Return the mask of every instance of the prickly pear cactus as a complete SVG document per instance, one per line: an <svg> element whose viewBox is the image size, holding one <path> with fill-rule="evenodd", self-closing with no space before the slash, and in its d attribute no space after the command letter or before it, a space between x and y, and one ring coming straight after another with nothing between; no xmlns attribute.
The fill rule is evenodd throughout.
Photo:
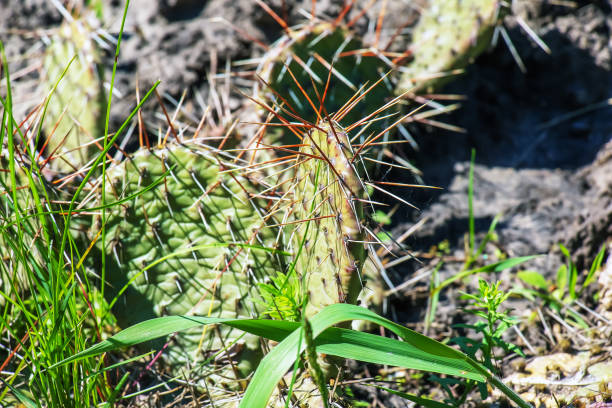
<svg viewBox="0 0 612 408"><path fill-rule="evenodd" d="M156 181L160 181L155 187L109 210L104 246L107 264L106 279L109 283L105 293L108 299L119 297L114 309L121 326L128 326L152 317L167 315L195 315L238 318L258 318L264 306L258 288L258 283L266 282L266 277L281 269L281 263L274 253L275 230L266 226L266 219L262 211L268 203L252 195L256 190L253 182L237 173L227 172L236 169L222 162L220 152L196 143L184 144L170 143L162 148L142 149L125 162L108 170L107 200L120 199L136 194ZM261 357L259 338L222 326L204 331L196 330L177 336L175 345L170 347L166 356L170 365L183 371L187 368L186 362L202 361L224 349L212 364L192 372L205 377L208 385L235 388L238 384L228 385L233 377L237 381L252 372ZM99 217L92 233L97 234L102 221Z"/></svg>
<svg viewBox="0 0 612 408"><path fill-rule="evenodd" d="M413 32L411 49L413 58L412 62L402 69L402 73L398 88L401 93L408 88L416 91L429 91L444 84L450 80L449 71L465 67L475 58L489 47L494 30L504 14L504 8L501 0L429 0Z"/></svg>
<svg viewBox="0 0 612 408"><path fill-rule="evenodd" d="M312 316L326 306L336 303L354 303L362 288L361 272L366 256L363 230L361 224L363 217L362 203L358 201L362 195L363 188L361 180L352 163L354 153L347 135L340 126L333 122L329 124L321 124L308 133L303 142L301 162L298 168L294 197L295 201L294 214L296 219L301 221L296 229L293 242L293 253L298 255L296 266L297 275L304 278L308 300L306 316Z"/></svg>
<svg viewBox="0 0 612 408"><path fill-rule="evenodd" d="M58 171L69 173L83 167L99 150L93 142L102 135L103 129L101 120L105 98L104 94L99 50L94 39L94 27L98 24L92 14L91 19L75 18L65 21L55 35L51 37L51 43L44 53L42 91L46 96L55 88L50 100L43 123L43 128L48 140L45 150L47 156L53 156L49 166Z"/></svg>

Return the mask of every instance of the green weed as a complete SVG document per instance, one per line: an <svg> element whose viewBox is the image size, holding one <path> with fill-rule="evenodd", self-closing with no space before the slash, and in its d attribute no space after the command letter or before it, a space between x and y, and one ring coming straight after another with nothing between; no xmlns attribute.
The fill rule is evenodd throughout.
<svg viewBox="0 0 612 408"><path fill-rule="evenodd" d="M501 304L510 296L511 292L505 292L499 289L500 282L490 284L479 278L478 294L463 293L463 298L469 300L469 305L462 310L466 313L476 315L478 319L474 324L457 324L452 327L461 328L470 331L473 335L454 337L449 341L459 346L462 351L497 375L502 374L498 364L500 359L513 353L524 356L520 348L514 344L503 340L503 335L509 328L518 323L518 319L509 315L508 311L502 311ZM444 401L455 407L462 406L473 389L478 388L483 399L487 398L488 392L486 385L469 379L441 378L437 376L433 376L434 381L440 382L449 397ZM455 391L451 391L451 386L460 386ZM495 354L499 349L503 350L503 355Z"/></svg>
<svg viewBox="0 0 612 408"><path fill-rule="evenodd" d="M605 244L601 249L596 256L591 265L587 274L581 284L578 283L578 270L572 259L571 255L565 246L559 243L559 247L567 262L558 267L555 280L551 281L538 272L533 270L522 271L518 273L518 278L524 283L531 287L529 288L516 287L513 291L532 301L539 299L546 306L561 316L572 321L576 325L587 330L589 326L585 320L574 310L571 307L583 294L589 285L595 281L596 275L600 269L605 258Z"/></svg>

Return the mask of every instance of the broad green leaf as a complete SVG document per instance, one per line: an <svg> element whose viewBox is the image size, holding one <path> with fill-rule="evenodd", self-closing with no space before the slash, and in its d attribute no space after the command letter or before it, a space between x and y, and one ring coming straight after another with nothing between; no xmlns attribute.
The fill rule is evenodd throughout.
<svg viewBox="0 0 612 408"><path fill-rule="evenodd" d="M520 271L517 275L519 279L528 284L537 288L541 289L545 291L549 289L550 284L541 274L536 271L530 270Z"/></svg>
<svg viewBox="0 0 612 408"><path fill-rule="evenodd" d="M468 363L457 358L457 351L410 330L401 328L412 336L413 344L366 333L332 327L320 334L315 341L318 352L372 363L393 365L413 369L436 372L484 381L484 377ZM223 323L247 332L269 339L280 342L299 328L301 324L294 322L267 320L248 320L187 316L167 316L139 323L118 333L118 334L50 367L50 369L83 358L125 347L131 346L204 324Z"/></svg>
<svg viewBox="0 0 612 408"><path fill-rule="evenodd" d="M485 368L462 353L427 337L381 317L373 312L359 306L344 304L334 304L325 308L310 320L313 332L313 337L317 337L327 329L336 324L346 321L363 320L378 324L393 332L416 349L429 355L433 358L437 357L449 361L453 361L457 364L467 363L471 366L473 371L488 378L492 376ZM263 358L250 383L241 402L240 407L265 407L277 384L293 364L297 356L304 352L305 346L300 329L294 331L281 342L267 355Z"/></svg>
<svg viewBox="0 0 612 408"><path fill-rule="evenodd" d="M385 337L351 330L332 327L326 330L316 339L317 351L321 353L377 364L382 364L424 371L442 373L481 381L485 381L485 376L475 371L471 365L455 358L446 358L432 355L408 343Z"/></svg>
<svg viewBox="0 0 612 408"><path fill-rule="evenodd" d="M142 343L180 331L206 324L220 323L229 319L202 317L168 316L152 319L138 323L95 345L68 358L49 367L51 369L86 357L95 356L110 351Z"/></svg>
<svg viewBox="0 0 612 408"><path fill-rule="evenodd" d="M568 270L566 266L567 265L562 265L558 268L557 273L557 277L556 282L557 290L561 292L559 298L562 297L565 292L567 286L567 282Z"/></svg>
<svg viewBox="0 0 612 408"><path fill-rule="evenodd" d="M569 261L571 261L571 256L568 249L563 245L561 244L559 244L559 247L561 251L567 259Z"/></svg>
<svg viewBox="0 0 612 408"><path fill-rule="evenodd" d="M336 304L327 307L311 319L317 352L380 364L386 364L408 368L435 372L469 378L479 381L488 381L500 388L505 387L504 393L513 393L482 366L462 353L425 336L385 319L362 307L344 304ZM92 356L123 347L130 346L168 335L174 332L206 324L225 324L253 334L280 342L261 362L248 387L242 402L241 407L265 407L268 400L277 384L304 349L300 324L295 322L248 319L244 320L186 316L170 316L154 319L137 324L90 348L50 367L50 369L86 357ZM383 326L393 332L405 341L400 341L371 334L333 327L343 321L366 320ZM513 401L523 401L517 396L508 394Z"/></svg>

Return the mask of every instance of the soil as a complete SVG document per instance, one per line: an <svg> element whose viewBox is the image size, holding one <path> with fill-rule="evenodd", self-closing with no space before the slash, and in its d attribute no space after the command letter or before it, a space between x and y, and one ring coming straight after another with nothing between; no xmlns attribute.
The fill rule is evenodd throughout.
<svg viewBox="0 0 612 408"><path fill-rule="evenodd" d="M485 254L495 260L501 252L507 256L543 255L526 265L553 280L562 259L558 244L567 246L581 272L589 267L595 255L612 236L612 1L577 1L515 0L513 16L507 17L504 25L527 71L522 72L502 38L494 48L477 59L467 72L444 89L445 93L466 95L461 109L441 119L464 129L461 133L415 124L409 128L420 149L397 151L421 169L424 183L443 188L437 193L430 190L394 190L421 209L400 208L393 216L392 233L396 238L420 221L422 225L404 242L420 259L387 270L394 286L432 268L431 249L446 241L448 245L440 273L442 279L457 273L465 256L465 235L468 230L468 175L471 150L475 149L474 196L476 243L481 241L494 218L499 215L495 242L486 246ZM160 92L177 100L185 93L185 105L195 112L202 109L200 99L207 99L213 77L234 62L262 54L259 42L269 44L281 34L282 28L253 0L132 0L126 23L115 86L119 94L112 108L112 126L116 129L135 104L134 91L137 85L142 92L161 79ZM37 55L46 32L61 23L61 16L51 2L44 0L0 0L0 38L4 43L13 73L23 70L16 82L17 116L31 110L37 75L35 59L15 58L22 54ZM428 277L390 295L389 315L398 322L420 328L426 311ZM451 334L450 324L463 322L457 290L475 288L474 282L458 285L443 293L432 334L440 339ZM273 1L265 1L292 25L303 19L298 9L310 10L310 1ZM109 1L105 10L108 32L117 34L124 2ZM552 50L549 56L521 28L517 18L523 19ZM317 12L331 16L338 15L342 1L317 1ZM519 283L512 271L489 277L503 280L507 289ZM528 338L535 346L554 348L535 335ZM517 298L509 301L512 308L522 310L525 301ZM153 122L156 103L146 105L146 114ZM407 180L405 173L393 172L384 177ZM386 406L401 406L397 399L384 397ZM108 51L104 64L112 67L113 53ZM232 93L231 108L241 105L238 98ZM367 19L358 25L367 35ZM392 7L404 7L409 1L397 2ZM389 13L390 22L402 13ZM365 17L375 19L376 9ZM372 391L356 391L373 396Z"/></svg>

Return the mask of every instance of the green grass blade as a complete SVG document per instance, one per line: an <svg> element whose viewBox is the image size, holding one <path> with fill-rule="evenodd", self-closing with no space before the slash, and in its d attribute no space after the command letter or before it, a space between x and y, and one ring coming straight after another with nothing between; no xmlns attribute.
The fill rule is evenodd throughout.
<svg viewBox="0 0 612 408"><path fill-rule="evenodd" d="M475 223L473 207L474 178L474 171L475 157L476 153L474 148L471 151L471 156L469 172L468 181L468 202L469 224L469 252L468 257L471 258L474 256L475 244Z"/></svg>
<svg viewBox="0 0 612 408"><path fill-rule="evenodd" d="M581 289L579 295L583 293L581 292L594 281L596 272L599 270L603 261L606 250L606 246L604 245L596 256L586 277L583 284Z"/></svg>
<svg viewBox="0 0 612 408"><path fill-rule="evenodd" d="M0 380L5 386L11 390L11 391L20 402L27 408L38 408L39 406L22 392L9 383L0 378Z"/></svg>
<svg viewBox="0 0 612 408"><path fill-rule="evenodd" d="M474 369L471 365L462 360L434 355L420 349L409 343L372 334L332 327L324 331L316 340L317 352L376 364L380 364L445 374L462 377L479 381L485 381L485 377Z"/></svg>
<svg viewBox="0 0 612 408"><path fill-rule="evenodd" d="M500 213L494 217L484 238L480 244L479 247L474 256L474 258L478 258L484 251L486 247L486 246L493 238L495 229L501 217Z"/></svg>
<svg viewBox="0 0 612 408"><path fill-rule="evenodd" d="M117 385L114 389L108 400L104 406L106 408L106 407L111 408L115 406L115 402L119 394L123 388L129 377L130 373L131 372L126 372L121 379Z"/></svg>
<svg viewBox="0 0 612 408"><path fill-rule="evenodd" d="M168 316L149 320L136 324L97 344L85 350L55 364L48 368L53 369L57 367L86 357L95 356L99 354L117 349L134 345L168 335L175 332L184 330L205 324L220 323L230 319L199 317L173 316Z"/></svg>
<svg viewBox="0 0 612 408"><path fill-rule="evenodd" d="M527 271L522 271L517 274L517 277L522 281L543 291L547 291L550 285L550 282L546 280L546 279L543 275L536 271L530 270L525 270Z"/></svg>
<svg viewBox="0 0 612 408"><path fill-rule="evenodd" d="M316 338L317 352L374 363L394 365L406 368L436 372L484 381L484 377L469 364L462 360L464 356L457 351L401 326L393 324L398 334L403 332L403 337L412 338L413 344L371 334L331 327L324 331ZM134 345L168 335L175 332L206 324L223 323L247 332L269 339L280 342L296 332L300 327L299 323L286 321L225 319L208 317L166 316L142 322L124 330L112 337L48 368L51 369L81 359L117 349ZM369 311L369 317L375 316L382 321L390 322ZM434 354L435 349L441 346L442 350ZM354 306L351 308L365 309Z"/></svg>
<svg viewBox="0 0 612 408"><path fill-rule="evenodd" d="M439 261L432 273L430 284L430 295L428 299L428 302L425 319L425 334L429 334L429 329L435 318L436 313L439 300L439 291L433 291L440 284L439 279L439 271L442 265L443 265L443 261Z"/></svg>

